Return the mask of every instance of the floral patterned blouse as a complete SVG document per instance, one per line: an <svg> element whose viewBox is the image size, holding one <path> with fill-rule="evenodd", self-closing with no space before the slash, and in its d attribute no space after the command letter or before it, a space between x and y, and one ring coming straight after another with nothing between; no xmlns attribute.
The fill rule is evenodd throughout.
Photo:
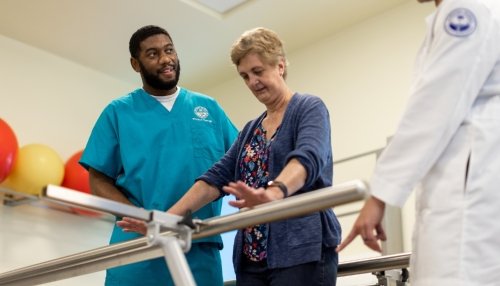
<svg viewBox="0 0 500 286"><path fill-rule="evenodd" d="M255 188L265 187L268 181L268 161L270 150L270 144L274 137L270 141L266 140L266 131L260 122L254 132L253 136L249 142L245 145L244 152L241 153L242 159L240 164L241 176L242 180L249 186ZM244 229L243 234L243 252L246 257L252 261L264 261L267 257L267 246L268 224L258 224L260 225L250 226Z"/></svg>

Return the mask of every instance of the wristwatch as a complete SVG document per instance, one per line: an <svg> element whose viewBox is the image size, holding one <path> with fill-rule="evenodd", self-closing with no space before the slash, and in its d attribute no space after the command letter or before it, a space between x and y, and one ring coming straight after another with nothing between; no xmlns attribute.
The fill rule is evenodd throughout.
<svg viewBox="0 0 500 286"><path fill-rule="evenodd" d="M278 187L280 189L284 196L284 198L288 197L288 189L285 184L279 181L269 181L267 184L266 189L270 187Z"/></svg>

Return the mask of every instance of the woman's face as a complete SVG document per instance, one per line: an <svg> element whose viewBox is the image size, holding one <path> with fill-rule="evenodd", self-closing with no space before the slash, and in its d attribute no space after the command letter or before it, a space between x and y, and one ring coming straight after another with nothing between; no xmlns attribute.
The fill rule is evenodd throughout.
<svg viewBox="0 0 500 286"><path fill-rule="evenodd" d="M274 101L280 94L280 92L283 88L284 81L282 76L284 71L284 64L282 60L276 65L271 65L263 62L258 54L254 53L250 53L241 59L239 65L237 66L237 70L247 86L257 98L260 101L265 104Z"/></svg>

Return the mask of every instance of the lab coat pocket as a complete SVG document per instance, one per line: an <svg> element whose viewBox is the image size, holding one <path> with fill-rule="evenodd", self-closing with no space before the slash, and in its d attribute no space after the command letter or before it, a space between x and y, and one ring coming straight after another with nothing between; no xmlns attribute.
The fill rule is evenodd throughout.
<svg viewBox="0 0 500 286"><path fill-rule="evenodd" d="M454 209L462 205L466 191L467 181L469 175L470 163L473 159L475 155L472 151L471 140L471 128L470 124L463 124L457 131L447 147L430 170L422 182L422 191L420 192L419 203L420 207L425 209L429 208L435 211L439 210Z"/></svg>

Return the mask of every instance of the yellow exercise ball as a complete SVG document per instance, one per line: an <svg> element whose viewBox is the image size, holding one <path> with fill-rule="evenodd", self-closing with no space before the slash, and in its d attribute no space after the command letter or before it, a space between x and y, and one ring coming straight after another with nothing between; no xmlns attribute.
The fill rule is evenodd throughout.
<svg viewBox="0 0 500 286"><path fill-rule="evenodd" d="M8 188L20 192L36 195L40 194L43 187L49 184L60 185L64 177L64 163L60 156L51 148L42 144L30 144L19 148L16 160L10 174L2 184Z"/></svg>

